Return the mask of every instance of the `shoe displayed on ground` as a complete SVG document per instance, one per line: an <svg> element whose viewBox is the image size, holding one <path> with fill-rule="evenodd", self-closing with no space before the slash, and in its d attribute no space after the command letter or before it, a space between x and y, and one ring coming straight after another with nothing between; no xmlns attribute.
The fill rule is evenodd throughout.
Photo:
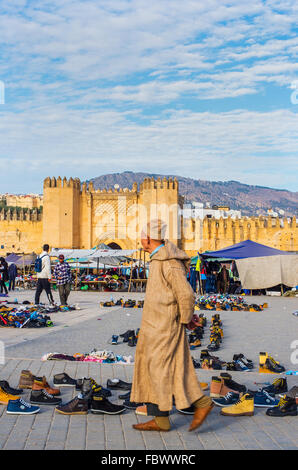
<svg viewBox="0 0 298 470"><path fill-rule="evenodd" d="M75 379L71 378L68 374L64 373L60 373L62 374L58 374L54 375L53 380L54 385L58 385L60 387L71 387L76 386L77 382Z"/></svg>
<svg viewBox="0 0 298 470"><path fill-rule="evenodd" d="M80 398L78 396L65 404L60 404L60 405L56 407L56 411L59 413L66 415L86 415L88 412L88 399Z"/></svg>
<svg viewBox="0 0 298 470"><path fill-rule="evenodd" d="M124 333L119 335L122 339L123 337L123 342L128 342L130 336L135 335L135 331L133 330L128 330Z"/></svg>
<svg viewBox="0 0 298 470"><path fill-rule="evenodd" d="M189 407L184 409L180 409L176 408L176 409L179 413L189 415L193 415L195 412L196 408L192 405Z"/></svg>
<svg viewBox="0 0 298 470"><path fill-rule="evenodd" d="M9 383L7 381L3 380L1 380L0 383L0 388L7 393L11 395L15 395L17 396L23 393L23 389L17 389L10 387Z"/></svg>
<svg viewBox="0 0 298 470"><path fill-rule="evenodd" d="M241 361L247 368L252 369L253 367L253 361L249 359L248 359L241 353L239 354L234 354L233 359L233 361L241 360Z"/></svg>
<svg viewBox="0 0 298 470"><path fill-rule="evenodd" d="M212 377L210 388L210 397L215 398L223 398L229 392L233 392L241 394L246 393L247 389L245 385L238 384L237 382L233 381L230 375L226 373L222 373L221 377Z"/></svg>
<svg viewBox="0 0 298 470"><path fill-rule="evenodd" d="M161 429L157 424L154 419L151 420L145 423L141 423L133 425L133 428L140 431L154 431L163 432L167 432L170 430Z"/></svg>
<svg viewBox="0 0 298 470"><path fill-rule="evenodd" d="M21 398L18 396L16 396L8 393L4 390L1 387L0 390L0 404L8 405L9 400L15 400Z"/></svg>
<svg viewBox="0 0 298 470"><path fill-rule="evenodd" d="M287 379L285 378L276 378L271 385L264 387L260 390L266 391L271 394L283 394L288 391Z"/></svg>
<svg viewBox="0 0 298 470"><path fill-rule="evenodd" d="M217 406L223 407L233 405L239 400L239 393L233 392L229 392L222 398L213 398L213 403Z"/></svg>
<svg viewBox="0 0 298 470"><path fill-rule="evenodd" d="M18 386L21 389L31 389L34 381L35 377L29 370L22 370L21 373Z"/></svg>
<svg viewBox="0 0 298 470"><path fill-rule="evenodd" d="M237 371L243 371L248 372L252 370L252 368L248 367L247 366L241 359L237 359L239 360L234 361L235 369Z"/></svg>
<svg viewBox="0 0 298 470"><path fill-rule="evenodd" d="M208 383L202 382L199 383L202 390L204 391L208 390L209 386Z"/></svg>
<svg viewBox="0 0 298 470"><path fill-rule="evenodd" d="M190 425L189 430L190 431L192 431L198 428L202 424L214 407L214 404L212 403L208 406L200 408L196 408L193 417L193 419Z"/></svg>
<svg viewBox="0 0 298 470"><path fill-rule="evenodd" d="M125 409L126 408L122 405L116 405L112 403L107 399L106 398L101 396L93 395L91 404L90 409L91 412L95 414L106 414L113 415L122 413Z"/></svg>
<svg viewBox="0 0 298 470"><path fill-rule="evenodd" d="M130 398L131 391L130 391L125 394L119 395L118 398L121 399L125 400L129 400Z"/></svg>
<svg viewBox="0 0 298 470"><path fill-rule="evenodd" d="M61 394L59 389L57 388L50 387L45 377L43 376L42 378L38 378L36 377L34 381L32 386L32 390L37 391L44 390L49 394L55 396L60 396Z"/></svg>
<svg viewBox="0 0 298 470"><path fill-rule="evenodd" d="M296 404L298 404L298 386L293 386L286 394L286 396L292 398L296 400ZM283 397L283 394L281 394L280 397Z"/></svg>
<svg viewBox="0 0 298 470"><path fill-rule="evenodd" d="M280 373L285 372L285 368L282 366L270 356L266 359L266 361L263 367L263 368L268 370L269 372L276 373Z"/></svg>
<svg viewBox="0 0 298 470"><path fill-rule="evenodd" d="M192 360L194 368L200 368L201 366L200 362L192 357Z"/></svg>
<svg viewBox="0 0 298 470"><path fill-rule="evenodd" d="M133 383L128 383L119 379L108 379L107 382L107 388L111 389L122 390L131 390L132 384Z"/></svg>
<svg viewBox="0 0 298 470"><path fill-rule="evenodd" d="M132 347L136 346L137 342L137 338L136 338L135 334L131 334L133 335L129 336L127 344L128 344L128 346Z"/></svg>
<svg viewBox="0 0 298 470"><path fill-rule="evenodd" d="M196 338L192 341L194 342L190 342L189 347L190 345L190 350L193 350L201 346L201 342L200 339Z"/></svg>
<svg viewBox="0 0 298 470"><path fill-rule="evenodd" d="M110 341L111 346L112 345L116 345L118 344L118 340L119 336L117 335L112 335L112 337Z"/></svg>
<svg viewBox="0 0 298 470"><path fill-rule="evenodd" d="M278 405L279 401L280 400L275 399L275 395L271 395L267 392L263 390L264 391L259 391L254 394L253 393L254 399L254 406L257 407L263 407L270 408Z"/></svg>
<svg viewBox="0 0 298 470"><path fill-rule="evenodd" d="M254 396L251 394L247 393L242 396L239 399L235 404L224 408L221 410L220 414L226 416L250 416L254 415Z"/></svg>
<svg viewBox="0 0 298 470"><path fill-rule="evenodd" d="M130 402L129 400L125 400L123 403L123 406L128 409L135 410L139 407L143 405L143 403Z"/></svg>
<svg viewBox="0 0 298 470"><path fill-rule="evenodd" d="M6 409L7 414L28 415L37 414L40 410L39 406L34 406L29 403L28 403L21 398L14 400L9 400L7 407L7 411Z"/></svg>
<svg viewBox="0 0 298 470"><path fill-rule="evenodd" d="M58 405L60 404L62 400L50 394L46 391L42 389L43 390L32 390L30 396L30 401L32 404L43 405Z"/></svg>
<svg viewBox="0 0 298 470"><path fill-rule="evenodd" d="M295 398L289 397L285 394L280 400L277 406L271 408L266 411L266 415L271 416L281 417L288 416L297 416L297 404Z"/></svg>

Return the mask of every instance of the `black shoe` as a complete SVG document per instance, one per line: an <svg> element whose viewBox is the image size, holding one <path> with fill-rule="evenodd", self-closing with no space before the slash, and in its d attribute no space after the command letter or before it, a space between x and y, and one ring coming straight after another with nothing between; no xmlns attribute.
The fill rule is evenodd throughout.
<svg viewBox="0 0 298 470"><path fill-rule="evenodd" d="M60 387L69 387L76 386L77 382L76 380L71 378L68 374L64 373L60 373L62 374L58 374L54 375L53 381L54 385L56 385Z"/></svg>
<svg viewBox="0 0 298 470"><path fill-rule="evenodd" d="M178 412L184 414L189 415L193 415L195 412L196 408L192 405L191 406L185 409L177 409Z"/></svg>
<svg viewBox="0 0 298 470"><path fill-rule="evenodd" d="M264 367L268 369L273 372L277 373L281 373L285 371L285 368L276 362L273 358L269 356L266 360Z"/></svg>
<svg viewBox="0 0 298 470"><path fill-rule="evenodd" d="M297 416L297 406L295 398L287 397L289 396L284 395L280 400L278 405L272 408L268 408L266 412L266 415L271 416L281 417L288 416Z"/></svg>
<svg viewBox="0 0 298 470"><path fill-rule="evenodd" d="M130 391L125 394L119 395L118 397L119 399L128 400L129 402L131 392Z"/></svg>
<svg viewBox="0 0 298 470"><path fill-rule="evenodd" d="M239 354L234 354L233 359L233 361L241 360L241 361L247 368L252 369L253 369L253 361L249 359L248 359L241 353Z"/></svg>
<svg viewBox="0 0 298 470"><path fill-rule="evenodd" d="M287 380L286 378L276 378L271 385L267 386L262 388L262 391L266 391L269 393L277 394L282 393L284 393L288 391Z"/></svg>
<svg viewBox="0 0 298 470"><path fill-rule="evenodd" d="M0 381L0 386L3 391L11 395L15 395L16 396L20 395L23 391L23 389L17 389L10 387L8 382L4 380Z"/></svg>
<svg viewBox="0 0 298 470"><path fill-rule="evenodd" d="M128 383L123 381L119 379L108 379L107 382L107 388L119 390L131 390L132 384L133 383Z"/></svg>
<svg viewBox="0 0 298 470"><path fill-rule="evenodd" d="M128 340L128 346L132 347L136 346L137 342L137 339L135 335L134 334L130 336Z"/></svg>
<svg viewBox="0 0 298 470"><path fill-rule="evenodd" d="M143 406L143 403L130 402L129 400L126 400L123 402L123 406L127 409L135 410L137 407L142 406Z"/></svg>
<svg viewBox="0 0 298 470"><path fill-rule="evenodd" d="M105 398L101 396L93 395L91 404L90 409L91 412L95 414L107 414L111 415L118 414L122 413L125 409L125 407L124 406L116 405L110 402Z"/></svg>
<svg viewBox="0 0 298 470"><path fill-rule="evenodd" d="M133 330L128 330L124 333L119 335L122 339L123 337L123 342L127 342L129 341L129 337L133 335L135 335L135 331Z"/></svg>
<svg viewBox="0 0 298 470"><path fill-rule="evenodd" d="M101 396L108 397L112 396L112 394L110 390L105 388L98 384L97 384L95 380L91 378L81 378L83 379L78 379L76 382L76 390L80 390L82 394L84 397L88 397L90 398L93 393L97 393L101 395Z"/></svg>
<svg viewBox="0 0 298 470"><path fill-rule="evenodd" d="M192 357L193 364L194 368L200 368L201 366L199 361L198 361Z"/></svg>
<svg viewBox="0 0 298 470"><path fill-rule="evenodd" d="M61 399L49 394L44 390L40 390L36 391L32 390L31 393L30 397L30 401L32 404L45 405L57 405L61 404Z"/></svg>
<svg viewBox="0 0 298 470"><path fill-rule="evenodd" d="M221 374L221 376L224 380L226 386L232 390L241 393L246 393L247 391L247 387L244 385L239 384L230 378L225 376L225 374ZM229 374L226 375L229 376Z"/></svg>
<svg viewBox="0 0 298 470"><path fill-rule="evenodd" d="M87 414L88 412L88 400L77 397L74 398L74 399L69 402L65 404L62 404L56 407L56 411L62 414L68 415Z"/></svg>

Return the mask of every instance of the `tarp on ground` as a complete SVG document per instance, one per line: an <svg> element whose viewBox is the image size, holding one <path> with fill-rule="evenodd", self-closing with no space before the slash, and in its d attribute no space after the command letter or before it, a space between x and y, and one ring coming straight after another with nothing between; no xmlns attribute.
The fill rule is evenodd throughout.
<svg viewBox="0 0 298 470"><path fill-rule="evenodd" d="M298 285L298 255L294 254L288 256L281 255L249 258L236 260L237 268L243 289L266 289L281 284L290 287L294 287Z"/></svg>
<svg viewBox="0 0 298 470"><path fill-rule="evenodd" d="M214 251L207 251L201 254L204 258L208 257L221 258L226 258L234 260L248 258L261 257L283 255L292 255L292 253L280 250L275 249L265 245L254 242L248 239L244 241L227 247L220 250Z"/></svg>

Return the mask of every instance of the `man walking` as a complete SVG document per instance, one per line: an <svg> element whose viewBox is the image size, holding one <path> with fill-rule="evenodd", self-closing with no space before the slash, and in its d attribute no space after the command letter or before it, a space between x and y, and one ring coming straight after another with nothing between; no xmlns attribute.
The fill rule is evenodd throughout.
<svg viewBox="0 0 298 470"><path fill-rule="evenodd" d="M54 300L52 295L50 282L51 278L51 266L50 257L48 253L49 251L49 245L45 244L43 247L43 251L39 257L41 264L41 269L37 273L37 279L38 279L36 292L35 295L35 304L38 305L40 300L40 296L43 290L45 290L50 304L54 305Z"/></svg>
<svg viewBox="0 0 298 470"><path fill-rule="evenodd" d="M56 280L60 298L60 302L61 306L66 306L68 297L70 293L71 287L71 281L72 279L70 266L64 260L64 256L62 253L59 257L59 262L56 266L54 270L54 276Z"/></svg>
<svg viewBox="0 0 298 470"><path fill-rule="evenodd" d="M17 275L17 265L16 267L15 263L11 263L8 268L9 286L9 291L13 290L14 292L15 288L15 282Z"/></svg>
<svg viewBox="0 0 298 470"><path fill-rule="evenodd" d="M155 418L147 422L133 425L134 429L142 431L170 431L169 412L172 408L173 398L177 409L185 409L193 406L195 410L192 422L188 431L193 430L200 426L213 407L212 400L203 394L193 365L186 334L186 325L191 321L194 310L194 293L186 278L190 260L186 254L170 241L164 241L166 226L161 220L155 220L150 222L141 235L141 242L144 250L150 254L150 268L147 286L142 321L136 351L133 382L130 401L140 403L146 403L146 414Z"/></svg>

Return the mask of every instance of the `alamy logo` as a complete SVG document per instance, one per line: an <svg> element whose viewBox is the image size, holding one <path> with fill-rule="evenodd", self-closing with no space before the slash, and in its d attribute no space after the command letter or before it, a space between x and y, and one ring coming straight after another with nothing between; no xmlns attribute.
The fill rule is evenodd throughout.
<svg viewBox="0 0 298 470"><path fill-rule="evenodd" d="M293 89L294 90L291 95L291 103L294 104L298 104L298 80L296 80L291 83L291 89Z"/></svg>
<svg viewBox="0 0 298 470"><path fill-rule="evenodd" d="M295 349L294 350L291 355L291 363L296 365L297 363L298 365L298 340L294 340L291 344L291 349Z"/></svg>
<svg viewBox="0 0 298 470"><path fill-rule="evenodd" d="M5 87L4 82L0 80L0 105L3 104L5 104Z"/></svg>

